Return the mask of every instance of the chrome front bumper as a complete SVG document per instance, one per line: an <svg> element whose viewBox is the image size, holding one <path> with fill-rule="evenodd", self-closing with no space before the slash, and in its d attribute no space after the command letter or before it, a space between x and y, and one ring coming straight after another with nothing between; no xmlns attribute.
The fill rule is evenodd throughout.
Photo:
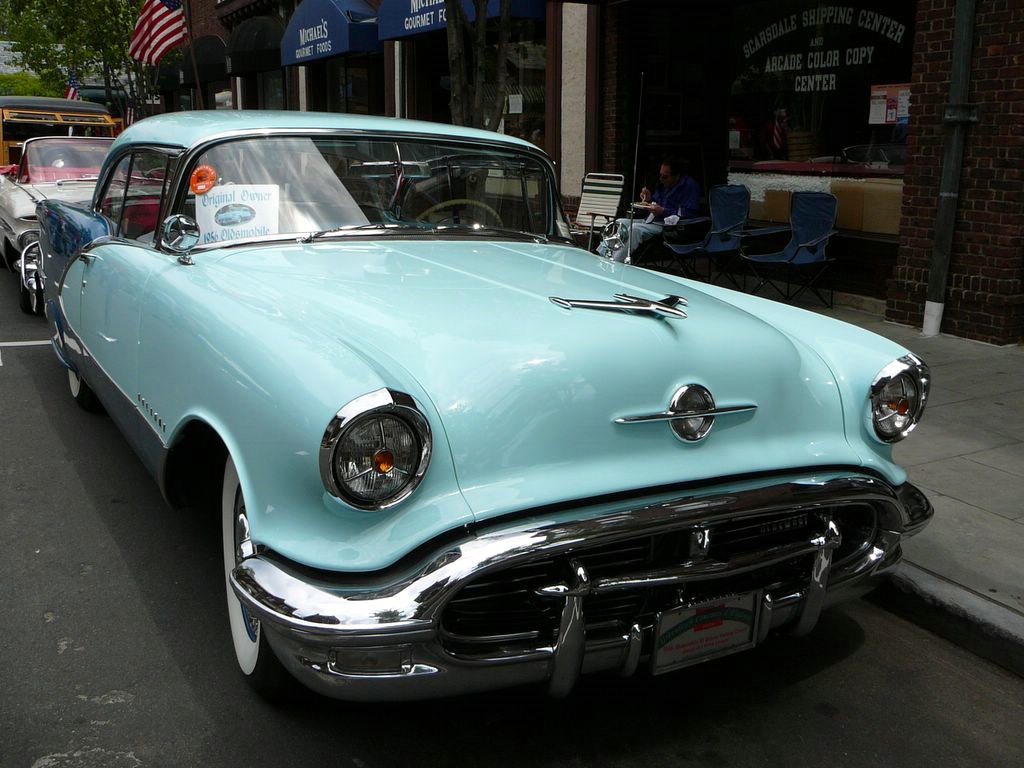
<svg viewBox="0 0 1024 768"><path fill-rule="evenodd" d="M919 531L934 512L924 495L908 483L896 489L871 476L835 474L760 481L741 490L713 489L659 503L581 511L546 518L545 524L521 522L496 526L439 548L410 566L376 574L315 574L261 553L244 560L231 575L232 586L243 603L261 619L264 634L287 669L305 685L324 694L348 700L387 701L449 696L545 681L552 695L567 695L580 675L604 670L633 675L648 656L653 623L640 619L614 637L587 638L584 601L587 597L671 587L681 591L699 583L710 584L742 574L756 579L760 571L785 562L806 562L807 579L799 585L767 582L759 586L760 606L755 642L763 641L771 630L789 624L797 635L812 630L823 607L870 590L900 561L900 540ZM486 654L455 653L446 645L441 619L446 606L469 583L510 568L557 557L567 560L565 578L536 590L537 596L558 606L558 626L551 640L507 648L492 644ZM669 567L595 578L573 553L640 537L691 531L695 542L713 523L789 511L814 515L820 530L804 539L721 560L697 554ZM855 505L874 509L876 517L870 538L834 563L843 535L832 514Z"/></svg>

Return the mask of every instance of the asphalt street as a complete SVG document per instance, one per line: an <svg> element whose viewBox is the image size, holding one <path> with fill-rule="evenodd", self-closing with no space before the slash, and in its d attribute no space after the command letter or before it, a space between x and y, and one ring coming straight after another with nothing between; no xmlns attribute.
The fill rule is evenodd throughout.
<svg viewBox="0 0 1024 768"><path fill-rule="evenodd" d="M397 705L353 705L303 694L287 708L273 708L252 693L235 669L224 610L217 521L172 511L109 418L81 412L68 396L66 377L46 344L46 323L19 313L13 278L0 273L0 768L130 768L136 766L516 766L708 766L1007 766L1024 764L1024 681L868 601L855 601L826 613L813 633L803 639L777 638L752 651L659 678L586 678L568 700L552 700L531 688L447 701Z"/></svg>

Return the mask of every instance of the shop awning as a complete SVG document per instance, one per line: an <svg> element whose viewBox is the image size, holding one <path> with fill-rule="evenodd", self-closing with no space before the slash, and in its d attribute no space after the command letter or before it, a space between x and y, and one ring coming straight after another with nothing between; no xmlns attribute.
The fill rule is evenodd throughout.
<svg viewBox="0 0 1024 768"><path fill-rule="evenodd" d="M378 15L379 34L381 40L389 40L424 32L447 28L447 24L444 0L383 0ZM512 0L511 13L514 18L532 18L543 19L545 15L545 0ZM500 0L488 0L487 10L489 18L500 16ZM471 0L462 0L469 21L475 20L475 8Z"/></svg>
<svg viewBox="0 0 1024 768"><path fill-rule="evenodd" d="M364 0L303 0L292 16L280 44L282 66L304 64L314 60L352 52L380 51L382 46L378 37L377 14Z"/></svg>
<svg viewBox="0 0 1024 768"><path fill-rule="evenodd" d="M227 45L226 69L229 76L264 71L279 68L279 54L281 41L284 33L284 24L279 18L271 16L256 16L246 19L234 28Z"/></svg>
<svg viewBox="0 0 1024 768"><path fill-rule="evenodd" d="M225 63L226 47L224 42L217 36L210 35L197 38L182 49L182 58L179 64L179 85L192 87L196 84L196 70L200 83L219 82L227 79ZM193 49L194 51L195 66L193 68Z"/></svg>

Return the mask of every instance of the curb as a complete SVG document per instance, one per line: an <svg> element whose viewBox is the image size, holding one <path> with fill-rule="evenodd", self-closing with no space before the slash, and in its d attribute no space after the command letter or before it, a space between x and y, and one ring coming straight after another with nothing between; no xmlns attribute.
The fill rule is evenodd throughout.
<svg viewBox="0 0 1024 768"><path fill-rule="evenodd" d="M914 623L1019 676L1024 677L1024 616L944 578L904 561L889 581L868 597L881 607Z"/></svg>

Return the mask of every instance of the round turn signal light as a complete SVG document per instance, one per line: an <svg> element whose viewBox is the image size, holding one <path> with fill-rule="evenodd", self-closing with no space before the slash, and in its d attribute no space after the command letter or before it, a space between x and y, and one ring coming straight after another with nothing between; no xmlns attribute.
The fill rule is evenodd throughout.
<svg viewBox="0 0 1024 768"><path fill-rule="evenodd" d="M385 449L381 449L373 454L373 465L377 472L381 474L385 474L389 472L393 469L395 460L392 451Z"/></svg>

